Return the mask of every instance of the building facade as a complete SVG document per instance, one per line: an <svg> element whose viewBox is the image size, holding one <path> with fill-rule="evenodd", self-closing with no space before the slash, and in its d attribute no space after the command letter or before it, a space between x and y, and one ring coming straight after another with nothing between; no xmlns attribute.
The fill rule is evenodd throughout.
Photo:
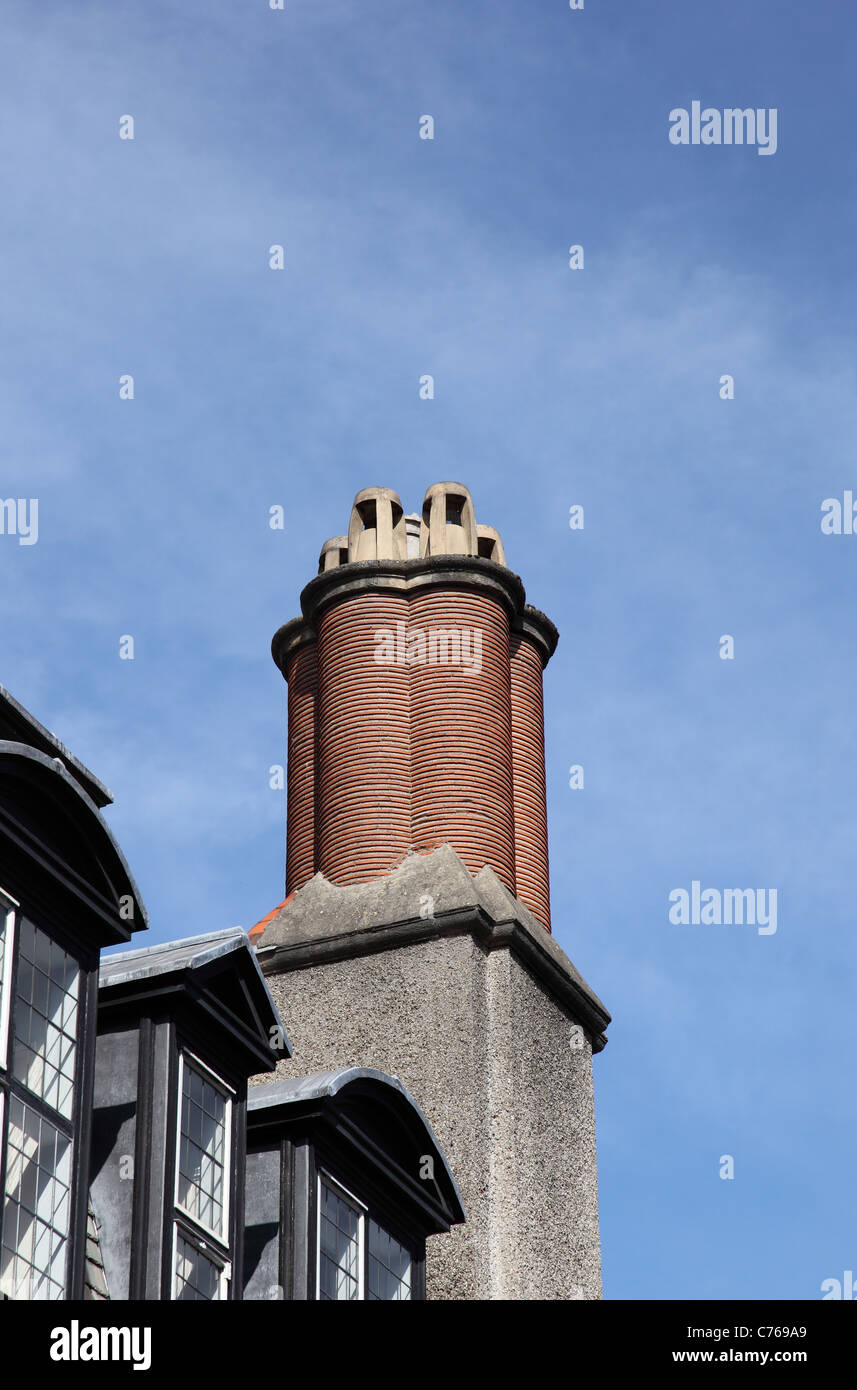
<svg viewBox="0 0 857 1390"><path fill-rule="evenodd" d="M108 790L0 686L0 1182L4 1196L0 1240L0 1293L9 1298L82 1298L86 1284L90 1157L98 1004L99 954L103 947L129 942L132 932L146 928L145 909L123 857L100 812L111 800Z"/></svg>
<svg viewBox="0 0 857 1390"><path fill-rule="evenodd" d="M0 687L0 1256L0 1296L7 1300L226 1301L265 1299L408 1301L425 1298L425 1244L466 1218L447 1160L419 1107L396 1078L373 1069L254 1086L248 1106L248 1080L273 1071L278 1058L292 1057L292 1046L246 933L237 928L102 956L103 947L124 945L147 926L146 913L128 867L101 814L111 794L61 743Z"/></svg>

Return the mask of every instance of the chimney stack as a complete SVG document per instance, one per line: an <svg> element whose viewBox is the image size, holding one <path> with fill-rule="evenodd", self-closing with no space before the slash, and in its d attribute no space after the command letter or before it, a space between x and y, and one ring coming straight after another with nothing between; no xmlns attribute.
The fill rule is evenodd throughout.
<svg viewBox="0 0 857 1390"><path fill-rule="evenodd" d="M428 852L448 843L474 875L487 865L550 932L542 672L556 645L557 632L547 617L526 603L522 581L506 567L502 540L493 526L477 525L472 497L462 484L442 481L427 489L420 516L404 514L399 496L389 488L369 487L356 494L346 536L333 537L322 546L318 574L301 593L302 616L281 627L271 643L274 658L288 683L287 896L319 872L336 885L364 884L392 872L410 852Z"/></svg>
<svg viewBox="0 0 857 1390"><path fill-rule="evenodd" d="M426 1296L439 1299L598 1299L601 1287L592 1059L605 1045L608 1011L551 934L546 813L542 673L557 643L556 629L526 601L522 582L508 567L498 531L478 523L469 490L457 482L430 486L420 511L406 513L392 490L370 487L357 494L346 538L337 536L322 548L318 575L302 590L302 615L277 631L272 653L288 684L287 898L252 931L261 968L288 1026L297 1059L278 1062L279 1077L352 1065L373 1066L398 1076L423 1108L451 1159L468 1219L426 1249Z"/></svg>

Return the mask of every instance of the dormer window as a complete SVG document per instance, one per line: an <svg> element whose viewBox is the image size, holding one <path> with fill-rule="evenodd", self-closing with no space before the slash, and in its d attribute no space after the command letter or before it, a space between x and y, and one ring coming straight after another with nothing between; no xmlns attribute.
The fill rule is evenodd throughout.
<svg viewBox="0 0 857 1390"><path fill-rule="evenodd" d="M68 1296L72 1163L75 1132L73 1116L79 1022L80 963L55 940L17 911L14 901L0 893L0 1171L5 1170L0 1265L0 1291L8 1298L51 1300Z"/></svg>
<svg viewBox="0 0 857 1390"><path fill-rule="evenodd" d="M228 1298L231 1273L231 1255L229 1236L230 1141L234 1092L195 1056L183 1051L180 1057L179 1104L176 1161L173 1297L178 1300L222 1300Z"/></svg>
<svg viewBox="0 0 857 1390"><path fill-rule="evenodd" d="M89 1234L89 1161L96 1043L95 1008L99 950L128 942L133 931L146 927L146 914L126 864L99 810L111 802L109 791L60 743L0 686L0 1156L0 1299L81 1301L90 1284L90 1247L97 1244L95 1225Z"/></svg>
<svg viewBox="0 0 857 1390"><path fill-rule="evenodd" d="M322 1301L403 1301L412 1299L411 1280L412 1254L371 1217L365 1204L344 1188L325 1171L318 1176L318 1299Z"/></svg>
<svg viewBox="0 0 857 1390"><path fill-rule="evenodd" d="M251 1086L247 1106L246 1220L242 1275L244 1299L282 1298L315 1301L424 1301L426 1239L466 1219L445 1157L419 1108L398 1080L374 1069L354 1067Z"/></svg>
<svg viewBox="0 0 857 1390"><path fill-rule="evenodd" d="M92 1192L93 1208L107 1213L100 1239L111 1297L152 1300L231 1301L242 1296L241 1282L234 1284L233 1267L243 1239L247 1076L275 1068L271 1037L279 1039L278 1056L291 1057L291 1048L246 933L236 928L108 957L101 963L95 1081ZM122 1156L130 1153L134 1141L133 1186L124 1180ZM119 1106L129 1118L117 1128ZM134 1219L140 1207L146 1211L145 1221Z"/></svg>

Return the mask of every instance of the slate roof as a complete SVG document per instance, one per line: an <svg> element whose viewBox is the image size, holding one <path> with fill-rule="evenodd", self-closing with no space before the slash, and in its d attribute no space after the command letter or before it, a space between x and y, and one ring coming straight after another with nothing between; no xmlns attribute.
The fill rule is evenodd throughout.
<svg viewBox="0 0 857 1390"><path fill-rule="evenodd" d="M437 1186L443 1189L453 1223L463 1222L466 1218L461 1195L441 1145L420 1106L397 1077L370 1067L353 1066L345 1068L314 1073L250 1086L247 1097L248 1129L251 1124L251 1116L264 1123L266 1112L312 1100L335 1099L353 1087L364 1096L368 1093L393 1105L413 1133L420 1133L419 1147L432 1150L442 1174Z"/></svg>
<svg viewBox="0 0 857 1390"><path fill-rule="evenodd" d="M103 956L100 963L99 989L104 999L109 999L112 989L187 972L201 971L213 962L223 960L226 966L228 956L240 953L232 967L241 963L250 973L270 1015L264 1027L278 1026L283 1041L282 1056L292 1056L292 1048L278 1011L247 934L241 927L234 927L183 939Z"/></svg>
<svg viewBox="0 0 857 1390"><path fill-rule="evenodd" d="M0 738L30 746L52 758L60 758L71 776L82 788L99 809L113 802L112 793L60 740L33 717L4 687L0 684Z"/></svg>
<svg viewBox="0 0 857 1390"><path fill-rule="evenodd" d="M165 974L184 969L198 969L212 961L245 947L269 998L271 997L246 933L239 926L183 939L116 953L103 957L100 964L99 985L103 987Z"/></svg>
<svg viewBox="0 0 857 1390"><path fill-rule="evenodd" d="M84 1301L109 1301L110 1297L100 1243L99 1226L90 1195L88 1205L85 1266L84 1271Z"/></svg>

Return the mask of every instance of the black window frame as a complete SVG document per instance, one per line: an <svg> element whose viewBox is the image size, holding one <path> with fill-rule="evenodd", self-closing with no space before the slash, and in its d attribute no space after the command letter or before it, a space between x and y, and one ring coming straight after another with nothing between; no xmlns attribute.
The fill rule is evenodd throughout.
<svg viewBox="0 0 857 1390"><path fill-rule="evenodd" d="M6 915L8 903L13 920L11 948L5 954L3 981L2 1017L6 1031L6 1053L0 1071L0 1242L5 1218L10 1103L13 1096L71 1141L71 1167L69 1197L69 1219L63 1293L56 1301L73 1301L82 1297L84 1271L90 1140L90 1123L94 1077L94 1042L98 979L98 953L88 949L67 932L43 903L21 900L0 883L0 910ZM71 1116L65 1117L14 1076L14 1049L20 939L20 925L25 919L76 961L80 973L77 1002L78 1014ZM9 1294L1 1294L4 1299L14 1302Z"/></svg>
<svg viewBox="0 0 857 1390"><path fill-rule="evenodd" d="M410 1253L411 1262L411 1299L402 1301L425 1301L425 1240L404 1218L398 1206L383 1189L380 1183L346 1154L320 1136L310 1142L306 1175L307 1193L294 1195L306 1204L306 1254L307 1282L306 1299L319 1302L320 1179L327 1176L363 1208L366 1233L361 1252L361 1281L363 1293L362 1301L367 1301L369 1244L368 1222L373 1221Z"/></svg>
<svg viewBox="0 0 857 1390"><path fill-rule="evenodd" d="M215 1301L235 1301L241 1297L241 1277L242 1243L238 1220L239 1197L243 1197L244 1157L240 1142L244 1113L240 1087L232 1075L223 1071L193 1037L173 1027L170 1066L170 1092L166 1114L167 1136L164 1177L164 1233L162 1298L167 1301L182 1301L175 1297L178 1234L219 1267L226 1280L226 1297ZM229 1117L226 1159L224 1172L226 1205L225 1238L219 1237L189 1215L177 1201L184 1059L188 1058L211 1076L212 1083L228 1092Z"/></svg>

